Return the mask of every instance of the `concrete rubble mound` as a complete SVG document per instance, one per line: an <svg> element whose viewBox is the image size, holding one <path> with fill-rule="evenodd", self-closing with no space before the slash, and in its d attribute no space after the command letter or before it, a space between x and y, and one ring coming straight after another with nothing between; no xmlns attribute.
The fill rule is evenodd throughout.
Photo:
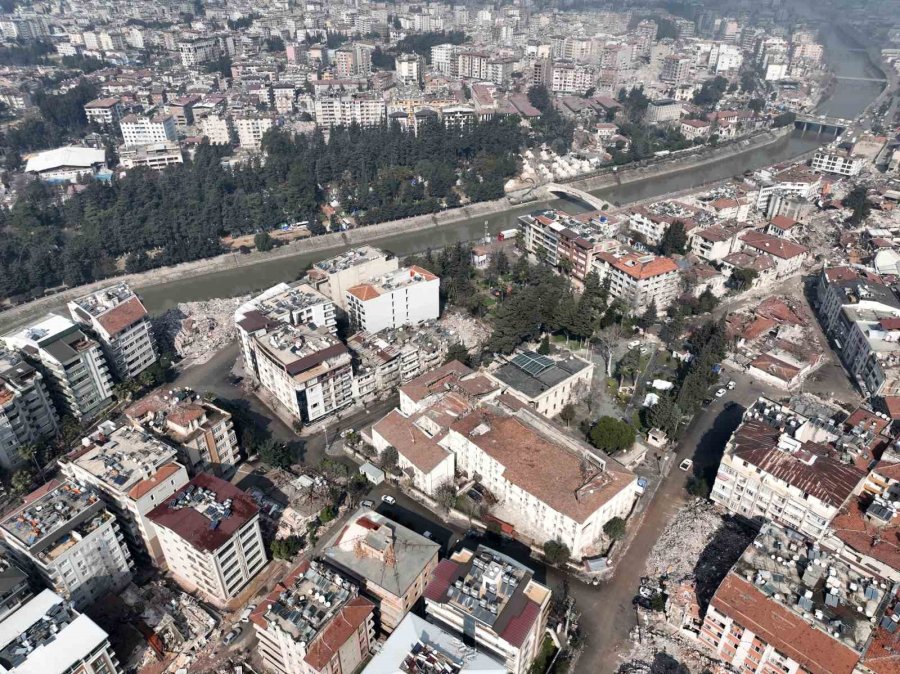
<svg viewBox="0 0 900 674"><path fill-rule="evenodd" d="M238 307L250 298L241 297L182 303L160 315L154 322L155 333L163 348L170 348L183 359L190 359L194 363L203 363L236 338L236 330L234 322L234 314Z"/></svg>

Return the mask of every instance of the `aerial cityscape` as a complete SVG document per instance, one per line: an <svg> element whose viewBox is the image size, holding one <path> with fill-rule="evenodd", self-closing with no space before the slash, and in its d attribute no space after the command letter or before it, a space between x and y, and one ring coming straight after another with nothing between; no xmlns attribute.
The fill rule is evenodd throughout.
<svg viewBox="0 0 900 674"><path fill-rule="evenodd" d="M0 674L900 674L900 0L507 0L496 2L321 0L0 0Z"/></svg>

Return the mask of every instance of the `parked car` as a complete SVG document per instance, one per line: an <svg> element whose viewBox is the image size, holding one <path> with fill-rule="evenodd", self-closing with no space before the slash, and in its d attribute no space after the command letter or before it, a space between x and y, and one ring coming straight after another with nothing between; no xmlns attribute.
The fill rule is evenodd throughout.
<svg viewBox="0 0 900 674"><path fill-rule="evenodd" d="M371 499L366 499L362 501L361 502L360 506L368 508L372 508L374 507L374 503Z"/></svg>
<svg viewBox="0 0 900 674"><path fill-rule="evenodd" d="M736 382L732 380L731 380L727 383L726 388L729 390L734 390L736 386Z"/></svg>
<svg viewBox="0 0 900 674"><path fill-rule="evenodd" d="M690 459L685 459L679 464L679 468L683 471L687 471L691 469L693 465L693 461Z"/></svg>
<svg viewBox="0 0 900 674"><path fill-rule="evenodd" d="M719 388L715 393L715 397L718 398L722 398L726 393L726 389L722 388Z"/></svg>
<svg viewBox="0 0 900 674"><path fill-rule="evenodd" d="M396 503L396 499L393 497L389 495L386 494L381 496L381 501L390 505L392 505Z"/></svg>
<svg viewBox="0 0 900 674"><path fill-rule="evenodd" d="M237 625L230 631L224 636L223 643L226 645L228 645L235 641L241 633L243 628L242 625Z"/></svg>
<svg viewBox="0 0 900 674"><path fill-rule="evenodd" d="M433 536L432 532L428 531L425 531L423 534L424 537L429 540L433 538Z"/></svg>

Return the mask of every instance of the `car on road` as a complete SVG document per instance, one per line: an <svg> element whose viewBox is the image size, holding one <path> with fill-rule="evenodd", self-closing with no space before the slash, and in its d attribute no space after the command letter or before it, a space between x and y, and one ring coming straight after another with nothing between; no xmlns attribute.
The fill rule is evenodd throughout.
<svg viewBox="0 0 900 674"><path fill-rule="evenodd" d="M679 464L679 468L683 471L687 471L691 469L693 465L693 461L690 459L685 459Z"/></svg>
<svg viewBox="0 0 900 674"><path fill-rule="evenodd" d="M373 501L369 499L366 499L360 502L361 507L372 508L374 507L374 503Z"/></svg>
<svg viewBox="0 0 900 674"><path fill-rule="evenodd" d="M433 538L433 536L432 532L428 531L425 531L423 534L424 537L429 540Z"/></svg>
<svg viewBox="0 0 900 674"><path fill-rule="evenodd" d="M712 404L714 398L705 398L702 403L702 407L705 408L710 407L708 406Z"/></svg>
<svg viewBox="0 0 900 674"><path fill-rule="evenodd" d="M729 390L734 390L736 386L736 382L732 380L731 380L727 383L726 388Z"/></svg>
<svg viewBox="0 0 900 674"><path fill-rule="evenodd" d="M257 604L250 604L244 609L240 615L240 623L248 623L250 616L255 609Z"/></svg>
<svg viewBox="0 0 900 674"><path fill-rule="evenodd" d="M392 496L386 494L381 496L381 501L390 505L394 505L396 503L396 499Z"/></svg>
<svg viewBox="0 0 900 674"><path fill-rule="evenodd" d="M232 630L227 633L223 639L223 644L228 645L235 641L241 633L243 629L242 625L236 625Z"/></svg>
<svg viewBox="0 0 900 674"><path fill-rule="evenodd" d="M726 393L726 389L724 388L719 388L715 393L715 397L718 398L722 398Z"/></svg>

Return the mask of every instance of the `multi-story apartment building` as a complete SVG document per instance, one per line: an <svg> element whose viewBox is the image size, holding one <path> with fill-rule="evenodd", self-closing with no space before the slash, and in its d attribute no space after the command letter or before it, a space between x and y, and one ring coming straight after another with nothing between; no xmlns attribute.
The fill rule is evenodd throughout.
<svg viewBox="0 0 900 674"><path fill-rule="evenodd" d="M0 660L4 671L13 674L24 674L32 672L43 674L119 674L123 671L109 642L107 633L87 616L76 611L61 597L50 590L43 590L40 594L30 600L0 624Z"/></svg>
<svg viewBox="0 0 900 674"><path fill-rule="evenodd" d="M438 318L440 310L440 278L417 265L407 268L403 268L361 284L348 288L346 292L346 302L351 323L357 328L374 334L384 329L417 324Z"/></svg>
<svg viewBox="0 0 900 674"><path fill-rule="evenodd" d="M423 79L424 64L424 60L420 55L413 53L405 53L397 56L395 60L396 77L399 82L406 85L411 85L418 84Z"/></svg>
<svg viewBox="0 0 900 674"><path fill-rule="evenodd" d="M275 126L275 121L271 116L255 115L246 115L234 119L234 126L239 143L242 148L253 150L260 150L262 140L266 133Z"/></svg>
<svg viewBox="0 0 900 674"><path fill-rule="evenodd" d="M83 439L82 444L61 459L61 472L75 482L92 487L104 501L111 512L115 515L132 551L146 556L159 565L163 559L156 532L147 518L147 514L188 482L187 470L176 461L177 450L140 430L127 426L118 428L111 422L105 422L90 436Z"/></svg>
<svg viewBox="0 0 900 674"><path fill-rule="evenodd" d="M145 167L154 170L160 171L170 166L181 164L185 161L180 147L177 142L167 142L138 146L121 148L119 152L120 165L124 168Z"/></svg>
<svg viewBox="0 0 900 674"><path fill-rule="evenodd" d="M121 117L122 109L121 104L118 98L102 98L89 101L84 107L85 114L89 122L93 122L101 126L105 126L113 124L119 121Z"/></svg>
<svg viewBox="0 0 900 674"><path fill-rule="evenodd" d="M824 173L835 174L850 177L859 175L866 162L865 157L854 156L850 151L838 148L821 148L815 152L811 165L812 170Z"/></svg>
<svg viewBox="0 0 900 674"><path fill-rule="evenodd" d="M183 463L191 475L210 473L224 477L231 477L241 459L231 414L218 406L187 389L166 389L151 393L126 408L125 414L134 426L142 431L148 430L162 438L177 449L179 462Z"/></svg>
<svg viewBox="0 0 900 674"><path fill-rule="evenodd" d="M322 554L322 559L351 579L376 603L378 620L382 631L391 633L421 598L430 577L437 566L440 545L372 510L360 507L327 543Z"/></svg>
<svg viewBox="0 0 900 674"><path fill-rule="evenodd" d="M687 81L690 76L691 67L693 62L691 58L687 56L675 54L664 57L662 69L660 76L660 81L678 84Z"/></svg>
<svg viewBox="0 0 900 674"><path fill-rule="evenodd" d="M174 116L158 114L153 116L140 116L131 114L121 119L120 124L124 143L126 147L154 144L177 140L177 131Z"/></svg>
<svg viewBox="0 0 900 674"><path fill-rule="evenodd" d="M73 319L89 328L91 332L99 338L104 348L104 354L119 380L133 379L158 359L148 312L140 299L126 283L120 283L78 298L68 303L68 309Z"/></svg>
<svg viewBox="0 0 900 674"><path fill-rule="evenodd" d="M856 569L795 533L768 523L731 569L711 599L699 637L700 641L731 669L752 674L783 672L802 674L850 674L855 671L876 672L894 671L890 664L883 670L875 663L878 658L868 659L870 652L887 656L889 652L877 645L876 631L884 630L885 636L896 630L885 610L892 598L883 581L869 572Z"/></svg>
<svg viewBox="0 0 900 674"><path fill-rule="evenodd" d="M425 592L426 612L430 619L469 640L503 662L507 671L513 674L527 674L541 648L550 610L551 590L535 580L533 571L507 556L484 546L478 546L477 550L464 549L439 563Z"/></svg>
<svg viewBox="0 0 900 674"><path fill-rule="evenodd" d="M549 87L553 93L582 94L591 88L595 87L597 80L597 75L593 68L574 64L555 63L552 68Z"/></svg>
<svg viewBox="0 0 900 674"><path fill-rule="evenodd" d="M339 78L349 78L359 76L367 76L371 71L371 50L368 46L361 43L355 43L350 45L346 45L341 47L335 51L335 69L336 73Z"/></svg>
<svg viewBox="0 0 900 674"><path fill-rule="evenodd" d="M449 44L434 45L431 49L431 67L446 76L453 77L457 77L459 73L458 68L458 55L461 50L460 46Z"/></svg>
<svg viewBox="0 0 900 674"><path fill-rule="evenodd" d="M4 351L0 347L0 466L10 471L25 463L25 458L17 451L21 447L37 443L56 434L58 430L58 421L56 412L41 374L17 354Z"/></svg>
<svg viewBox="0 0 900 674"><path fill-rule="evenodd" d="M233 120L230 116L219 114L209 114L201 120L200 127L202 132L208 139L210 144L217 145L226 145L231 143L236 136Z"/></svg>
<svg viewBox="0 0 900 674"><path fill-rule="evenodd" d="M841 450L831 444L837 440L833 423L829 426L827 420L803 415L789 407L765 398L761 398L746 411L743 420L726 445L710 498L738 515L750 518L763 517L789 527L815 540L823 537L831 520L852 495L861 488L866 474L851 461L845 461Z"/></svg>
<svg viewBox="0 0 900 674"><path fill-rule="evenodd" d="M398 270L399 262L395 256L370 246L362 246L347 251L332 258L315 263L307 274L306 281L342 309L347 310L346 292L349 288Z"/></svg>
<svg viewBox="0 0 900 674"><path fill-rule="evenodd" d="M200 473L167 500L151 511L148 516L156 530L168 570L179 583L189 591L198 590L209 600L219 606L227 606L266 564L267 559L260 528L258 508L249 496L229 483L213 476Z"/></svg>
<svg viewBox="0 0 900 674"><path fill-rule="evenodd" d="M618 251L598 253L594 262L594 268L603 282L608 278L611 296L622 300L632 312L638 313L653 304L662 313L678 296L680 275L678 266L671 258L633 252Z"/></svg>
<svg viewBox="0 0 900 674"><path fill-rule="evenodd" d="M32 362L38 365L59 412L63 414L69 414L79 420L91 419L101 412L111 400L113 381L100 344L86 335L75 323L63 317L50 314L38 323L3 338L9 348L19 350Z"/></svg>
<svg viewBox="0 0 900 674"><path fill-rule="evenodd" d="M43 582L78 608L89 606L109 592L116 593L130 582L133 563L115 518L105 506L101 498L91 489L72 482L54 480L25 497L23 506L6 516L0 523L0 532L9 551L25 568L33 569Z"/></svg>
<svg viewBox="0 0 900 674"><path fill-rule="evenodd" d="M463 50L457 56L457 65L458 77L479 80L490 80L490 72L489 63L491 56L488 52L468 50Z"/></svg>
<svg viewBox="0 0 900 674"><path fill-rule="evenodd" d="M817 175L804 165L790 167L775 173L769 170L762 170L756 175L759 185L756 203L757 210L765 212L768 219L777 214L772 211L780 200L796 198L804 200L812 200L818 193L822 184L821 176Z"/></svg>
<svg viewBox="0 0 900 674"><path fill-rule="evenodd" d="M178 46L178 50L180 54L182 65L189 68L213 61L220 57L222 53L220 42L216 37L199 37L182 41Z"/></svg>
<svg viewBox="0 0 900 674"><path fill-rule="evenodd" d="M576 560L591 554L594 544L601 538L604 525L612 518L627 516L636 497L637 477L612 459L600 457L582 443L561 432L543 417L525 408L515 410L505 404L483 403L454 421L440 444L455 455L457 469L469 475L480 474L482 483L497 500L496 517L509 523L516 531L540 543L549 540L556 540L566 545ZM554 466L553 471L534 470L534 466Z"/></svg>
<svg viewBox="0 0 900 674"><path fill-rule="evenodd" d="M27 574L6 557L0 557L0 622L29 600L33 595Z"/></svg>
<svg viewBox="0 0 900 674"><path fill-rule="evenodd" d="M355 94L344 96L317 98L315 102L315 115L317 124L322 127L345 126L356 123L362 126L371 126L381 124L386 118L386 104L383 98L369 94Z"/></svg>
<svg viewBox="0 0 900 674"><path fill-rule="evenodd" d="M317 562L304 561L279 583L250 615L258 640L258 651L267 670L279 674L334 674L355 672L370 655L375 641L374 604L359 595L356 587L336 574L327 572Z"/></svg>

